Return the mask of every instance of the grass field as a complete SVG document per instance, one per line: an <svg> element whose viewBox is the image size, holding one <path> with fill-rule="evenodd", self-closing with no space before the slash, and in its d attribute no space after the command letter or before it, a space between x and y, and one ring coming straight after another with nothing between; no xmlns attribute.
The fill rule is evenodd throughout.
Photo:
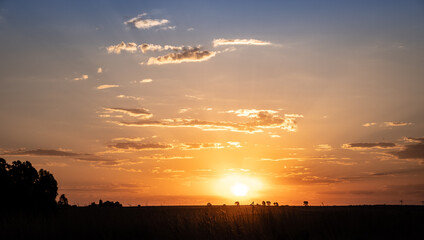
<svg viewBox="0 0 424 240"><path fill-rule="evenodd" d="M323 239L327 240L352 239L424 239L424 206L355 206L333 207L300 207L282 206L278 207L246 206L184 206L170 207L162 206L158 207L89 208L83 207L60 209L48 214L22 213L2 213L0 225L1 234L0 239L71 239L75 240L88 239Z"/></svg>

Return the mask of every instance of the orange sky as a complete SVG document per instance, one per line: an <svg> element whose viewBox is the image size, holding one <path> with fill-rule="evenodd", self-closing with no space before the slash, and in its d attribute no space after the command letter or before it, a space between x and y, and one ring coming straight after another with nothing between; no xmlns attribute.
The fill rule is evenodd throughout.
<svg viewBox="0 0 424 240"><path fill-rule="evenodd" d="M47 8L30 2L26 6L12 1L0 3L0 31L4 33L0 39L0 110L3 116L0 120L0 155L9 162L20 159L31 161L35 167L50 170L59 182L59 194L65 193L72 204L85 205L100 199L118 201L126 205L232 204L236 201L246 204L268 200L282 204L299 205L308 200L312 205L355 204L398 204L401 199L406 204L420 204L424 197L424 112L423 77L424 7L420 2L391 1L362 5L356 0L342 4L329 1L302 3L274 2L264 5L248 2L243 4L216 2L197 4L187 1L180 5L167 1L130 2L124 7L113 1L100 5L85 5L58 1ZM68 10L78 11L76 16L67 15Z"/></svg>

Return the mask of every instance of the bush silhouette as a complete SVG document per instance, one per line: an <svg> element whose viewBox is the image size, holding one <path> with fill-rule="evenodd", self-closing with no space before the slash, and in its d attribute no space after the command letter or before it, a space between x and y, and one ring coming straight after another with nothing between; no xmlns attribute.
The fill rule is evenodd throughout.
<svg viewBox="0 0 424 240"><path fill-rule="evenodd" d="M58 204L59 206L68 207L69 205L68 200L65 195L66 194L62 194L59 198Z"/></svg>
<svg viewBox="0 0 424 240"><path fill-rule="evenodd" d="M111 201L107 201L103 202L102 200L99 200L99 204L97 204L94 202L93 202L88 206L91 207L102 207L100 208L107 207L105 208L110 207L122 207L122 204L117 201L115 202Z"/></svg>
<svg viewBox="0 0 424 240"><path fill-rule="evenodd" d="M0 198L0 208L45 208L54 207L56 204L57 189L58 191L57 183L52 174L47 171L42 169L38 172L29 161L22 162L20 161L14 161L11 165L7 163L5 159L0 158L0 185L3 197Z"/></svg>

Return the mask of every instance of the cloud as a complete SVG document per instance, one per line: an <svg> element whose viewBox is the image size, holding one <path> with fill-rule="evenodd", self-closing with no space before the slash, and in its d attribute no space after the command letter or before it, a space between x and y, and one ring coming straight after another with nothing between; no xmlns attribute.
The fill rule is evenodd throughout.
<svg viewBox="0 0 424 240"><path fill-rule="evenodd" d="M150 113L148 109L140 108L104 108L106 111L111 112L117 112L124 113L130 116L137 117L149 118L153 116L152 113Z"/></svg>
<svg viewBox="0 0 424 240"><path fill-rule="evenodd" d="M64 150L60 149L56 150L52 149L36 149L32 150L20 149L19 150L5 151L0 154L5 155L12 155L35 156L40 156L63 157L69 157L78 160L91 162L95 162L99 164L106 165L114 165L118 164L118 160L96 155L95 154L83 153L76 153L69 150Z"/></svg>
<svg viewBox="0 0 424 240"><path fill-rule="evenodd" d="M365 127L375 126L377 124L374 122L369 122L371 123L366 123L361 126Z"/></svg>
<svg viewBox="0 0 424 240"><path fill-rule="evenodd" d="M384 122L384 125L388 127L392 127L405 126L411 125L414 123L404 122Z"/></svg>
<svg viewBox="0 0 424 240"><path fill-rule="evenodd" d="M169 156L161 154L152 154L154 155L146 156L139 157L139 159L146 159L163 160L170 160L187 159L193 159L193 157L189 156Z"/></svg>
<svg viewBox="0 0 424 240"><path fill-rule="evenodd" d="M193 150L210 149L221 149L225 147L220 143L184 143L186 144L182 144L182 149L185 150Z"/></svg>
<svg viewBox="0 0 424 240"><path fill-rule="evenodd" d="M404 169L398 169L390 171L382 172L373 173L370 175L375 176L379 176L396 175L400 175L405 174L410 175L416 173L422 173L424 172L424 168L408 168Z"/></svg>
<svg viewBox="0 0 424 240"><path fill-rule="evenodd" d="M45 156L54 156L69 157L81 155L79 154L68 151L59 150L47 149L36 149L34 150L21 150L6 152L2 154L13 155L26 155Z"/></svg>
<svg viewBox="0 0 424 240"><path fill-rule="evenodd" d="M318 185L327 185L335 183L342 182L342 180L341 179L322 176L319 176L305 175L309 173L302 173L300 174L296 173L291 175L285 176L280 176L276 177L276 182L281 184L288 185L309 185L313 184Z"/></svg>
<svg viewBox="0 0 424 240"><path fill-rule="evenodd" d="M357 162L345 161L334 161L330 160L332 161L325 161L325 163L339 165L348 166L357 165Z"/></svg>
<svg viewBox="0 0 424 240"><path fill-rule="evenodd" d="M191 110L191 108L183 108L179 110L178 113L183 113L187 112Z"/></svg>
<svg viewBox="0 0 424 240"><path fill-rule="evenodd" d="M71 185L63 186L62 185L61 190L67 192L102 192L100 193L109 192L127 192L136 193L146 189L147 188L149 188L149 186L140 184L98 184L96 185Z"/></svg>
<svg viewBox="0 0 424 240"><path fill-rule="evenodd" d="M288 161L303 161L303 159L299 158L261 158L260 161L269 161L273 162Z"/></svg>
<svg viewBox="0 0 424 240"><path fill-rule="evenodd" d="M196 119L187 119L177 118L173 119L151 120L130 121L114 122L117 124L123 126L134 126L145 127L149 126L162 127L192 127L201 129L207 131L228 131L250 133L263 132L263 129L270 129L277 128L291 132L295 132L297 129L296 119L302 117L302 115L294 114L287 114L283 117L265 112L259 112L256 117L252 117L249 122L212 121L208 121Z"/></svg>
<svg viewBox="0 0 424 240"><path fill-rule="evenodd" d="M102 90L102 89L115 88L120 86L118 85L114 85L104 84L106 85L101 85L97 87L97 89Z"/></svg>
<svg viewBox="0 0 424 240"><path fill-rule="evenodd" d="M163 46L159 45L144 43L143 43L138 46L138 48L143 52L141 53L145 53L148 51L154 51L152 52L159 51L164 51L171 50L175 51L182 50L183 48L183 46L177 46L167 45Z"/></svg>
<svg viewBox="0 0 424 240"><path fill-rule="evenodd" d="M113 138L112 141L123 141L134 142L138 142L144 140L144 138L134 137L136 138L121 137L117 137L119 138Z"/></svg>
<svg viewBox="0 0 424 240"><path fill-rule="evenodd" d="M154 143L147 143L127 142L119 142L121 143L111 144L113 145L108 145L109 148L117 149L132 150L138 150L136 151L145 150L166 150L171 149L174 147L170 144Z"/></svg>
<svg viewBox="0 0 424 240"><path fill-rule="evenodd" d="M156 29L156 31L163 30L175 30L176 28L176 26L167 26L163 27Z"/></svg>
<svg viewBox="0 0 424 240"><path fill-rule="evenodd" d="M424 142L420 142L422 143L407 145L405 145L402 150L389 153L399 158L400 159L424 159Z"/></svg>
<svg viewBox="0 0 424 240"><path fill-rule="evenodd" d="M392 148L396 147L396 145L395 143L387 142L379 142L375 143L357 143L343 144L342 148L349 149L355 149L353 150L360 149L358 150L363 149L378 148L382 149L381 148L387 149L388 148Z"/></svg>
<svg viewBox="0 0 424 240"><path fill-rule="evenodd" d="M106 48L108 52L108 53L112 53L119 54L122 52L120 51L125 51L133 53L137 51L137 44L132 42L128 43L120 42L122 43L116 44L118 45L113 45L109 46Z"/></svg>
<svg viewBox="0 0 424 240"><path fill-rule="evenodd" d="M214 39L212 43L214 47L225 45L263 45L261 46L267 45L271 45L271 43L266 41L259 40L253 39L227 39L222 38L218 39Z"/></svg>
<svg viewBox="0 0 424 240"><path fill-rule="evenodd" d="M424 137L415 138L409 137L405 137L404 136L403 141L411 143L424 143Z"/></svg>
<svg viewBox="0 0 424 240"><path fill-rule="evenodd" d="M188 27L186 31L194 31L194 28L190 27L189 29Z"/></svg>
<svg viewBox="0 0 424 240"><path fill-rule="evenodd" d="M155 57L150 57L147 62L146 64L149 65L175 64L179 63L188 62L199 62L206 61L215 56L217 52L211 51L202 50L198 47L183 47L182 50L174 53L170 53L163 56Z"/></svg>
<svg viewBox="0 0 424 240"><path fill-rule="evenodd" d="M163 173L183 173L186 171L182 170L178 170L170 169L165 169L164 168Z"/></svg>
<svg viewBox="0 0 424 240"><path fill-rule="evenodd" d="M258 114L262 113L266 113L272 115L276 114L279 111L270 110L266 110L248 109L240 109L236 110L230 110L226 112L229 113L233 113L240 117L258 118Z"/></svg>
<svg viewBox="0 0 424 240"><path fill-rule="evenodd" d="M332 149L333 148L329 145L327 144L320 144L316 146L315 150L318 151L331 151Z"/></svg>
<svg viewBox="0 0 424 240"><path fill-rule="evenodd" d="M142 100L144 99L140 97L130 96L123 95L120 95L116 96L117 98L128 99L138 100Z"/></svg>
<svg viewBox="0 0 424 240"><path fill-rule="evenodd" d="M141 80L140 79L140 83L149 83L153 82L153 80L149 78Z"/></svg>
<svg viewBox="0 0 424 240"><path fill-rule="evenodd" d="M103 71L101 67L100 66L97 70L97 73L102 73Z"/></svg>
<svg viewBox="0 0 424 240"><path fill-rule="evenodd" d="M190 95L185 95L185 97L196 100L203 100L203 97L196 96Z"/></svg>
<svg viewBox="0 0 424 240"><path fill-rule="evenodd" d="M165 25L165 24L169 23L169 20L165 19L156 19L142 18L148 15L146 13L142 13L131 19L123 23L125 24L132 27L139 29L148 29L157 26Z"/></svg>
<svg viewBox="0 0 424 240"><path fill-rule="evenodd" d="M83 75L80 76L82 77L75 77L74 79L75 81L84 80L88 79L88 75L83 74Z"/></svg>

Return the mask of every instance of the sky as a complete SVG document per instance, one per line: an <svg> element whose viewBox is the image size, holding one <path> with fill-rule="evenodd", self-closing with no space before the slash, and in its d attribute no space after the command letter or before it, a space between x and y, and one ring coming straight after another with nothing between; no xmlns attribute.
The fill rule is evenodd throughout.
<svg viewBox="0 0 424 240"><path fill-rule="evenodd" d="M85 205L100 199L118 201L125 205L181 205L232 204L236 201L247 204L265 201L278 202L282 205L300 205L307 200L312 205L385 204L421 204L424 198L424 2L419 0L351 1L108 1L19 1L1 0L0 9L0 156L10 162L17 160L31 161L35 167L50 170L58 181L59 193L67 196L71 204Z"/></svg>

